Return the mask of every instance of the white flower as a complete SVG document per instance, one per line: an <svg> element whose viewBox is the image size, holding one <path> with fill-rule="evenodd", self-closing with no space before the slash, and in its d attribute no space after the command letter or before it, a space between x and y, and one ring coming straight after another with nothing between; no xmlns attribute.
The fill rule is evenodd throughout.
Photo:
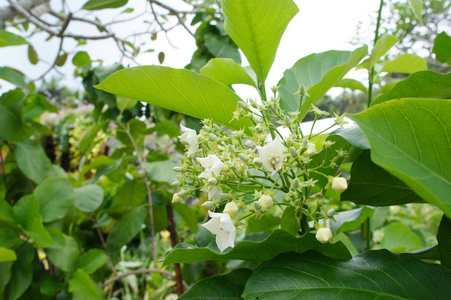
<svg viewBox="0 0 451 300"><path fill-rule="evenodd" d="M232 217L234 217L236 216L239 209L238 209L237 205L233 202L230 202L226 204L224 209L223 212L228 214Z"/></svg>
<svg viewBox="0 0 451 300"><path fill-rule="evenodd" d="M205 169L205 171L201 173L198 177L201 178L209 179L213 177L213 173L215 176L219 176L224 164L223 164L217 156L209 154L208 157L204 158L197 158L197 160Z"/></svg>
<svg viewBox="0 0 451 300"><path fill-rule="evenodd" d="M315 144L311 143L308 143L307 149L303 154L304 156L309 157L317 153L316 147Z"/></svg>
<svg viewBox="0 0 451 300"><path fill-rule="evenodd" d="M335 177L333 180L332 185L332 189L337 193L341 193L345 191L347 189L348 185L347 181L345 178L341 177Z"/></svg>
<svg viewBox="0 0 451 300"><path fill-rule="evenodd" d="M233 247L235 242L236 234L236 229L233 223L229 214L223 213L215 213L208 211L209 215L211 219L207 223L202 225L204 227L212 233L216 235L216 242L219 249L222 253L227 247Z"/></svg>
<svg viewBox="0 0 451 300"><path fill-rule="evenodd" d="M220 196L223 192L221 188L217 186L208 186L208 188L207 189L203 189L201 190L208 193L208 199L211 200L219 200L220 198Z"/></svg>
<svg viewBox="0 0 451 300"><path fill-rule="evenodd" d="M275 174L279 170L282 168L284 158L284 154L285 148L280 141L279 137L278 137L264 147L257 147L259 153L260 159L264 167L269 171L271 171L271 175Z"/></svg>
<svg viewBox="0 0 451 300"><path fill-rule="evenodd" d="M258 202L261 206L262 207L267 210L273 206L273 201L271 196L267 195L262 195L258 201Z"/></svg>
<svg viewBox="0 0 451 300"><path fill-rule="evenodd" d="M180 125L181 129L183 133L180 137L179 135L180 140L183 144L187 145L188 151L187 155L190 156L199 150L199 145L197 135L195 130L185 127L182 125Z"/></svg>
<svg viewBox="0 0 451 300"><path fill-rule="evenodd" d="M319 228L317 232L315 238L320 242L324 244L329 242L332 238L332 233L330 229L328 228Z"/></svg>

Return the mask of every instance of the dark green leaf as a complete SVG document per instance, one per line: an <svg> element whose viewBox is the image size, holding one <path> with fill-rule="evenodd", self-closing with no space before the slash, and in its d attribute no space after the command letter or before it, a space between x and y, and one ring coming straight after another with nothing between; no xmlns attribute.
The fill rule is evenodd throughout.
<svg viewBox="0 0 451 300"><path fill-rule="evenodd" d="M351 201L357 204L362 204L376 206L398 205L425 201L420 197L402 181L385 170L372 162L370 156L370 151L365 151L354 162L351 169L351 179L348 187L346 191L341 194L341 201Z"/></svg>
<svg viewBox="0 0 451 300"><path fill-rule="evenodd" d="M62 67L66 62L68 57L68 54L66 53L62 53L64 54L59 55L56 61L56 66Z"/></svg>
<svg viewBox="0 0 451 300"><path fill-rule="evenodd" d="M75 195L75 201L74 203L75 207L84 212L89 213L94 212L98 208L99 208L103 201L104 193L103 189L99 185L89 184L79 188L74 189Z"/></svg>
<svg viewBox="0 0 451 300"><path fill-rule="evenodd" d="M13 208L12 206L8 204L8 202L4 200L0 200L0 225L3 227L11 227L15 228L16 226L16 222L14 213Z"/></svg>
<svg viewBox="0 0 451 300"><path fill-rule="evenodd" d="M403 99L396 101L390 101L381 105L377 105L357 115L350 116L358 124L369 140L371 147L371 157L372 161L400 179L405 183L423 199L441 208L447 216L451 217L451 169L447 166L451 166L451 146L448 138L451 134L451 102L447 100L433 99Z"/></svg>
<svg viewBox="0 0 451 300"><path fill-rule="evenodd" d="M248 269L237 269L224 275L207 278L197 283L193 286L184 294L179 298L180 300L187 299L231 299L242 299L241 297L247 280L253 272Z"/></svg>
<svg viewBox="0 0 451 300"><path fill-rule="evenodd" d="M197 218L195 211L188 206L188 205L181 203L173 203L172 205L174 209L183 219L187 224L190 229L193 233L196 233L198 229Z"/></svg>
<svg viewBox="0 0 451 300"><path fill-rule="evenodd" d="M39 59L36 51L31 44L30 46L29 44L28 49L28 58L31 64L36 65L39 61Z"/></svg>
<svg viewBox="0 0 451 300"><path fill-rule="evenodd" d="M142 66L121 70L115 73L99 84L96 88L121 96L129 97L171 110L182 113L202 119L209 118L220 124L235 128L240 129L249 124L242 121L235 120L230 123L237 106L237 101L242 101L230 88L207 76L187 70L178 70L166 67L156 66Z"/></svg>
<svg viewBox="0 0 451 300"><path fill-rule="evenodd" d="M24 95L21 91L15 90L3 94L0 98L0 139L4 139L9 141L16 142L22 141L26 139L30 136L32 131L30 126L25 122L21 105L24 99ZM1 73L0 76L1 79Z"/></svg>
<svg viewBox="0 0 451 300"><path fill-rule="evenodd" d="M441 264L451 269L451 221L445 216L443 216L438 230L437 237L438 242L441 261Z"/></svg>
<svg viewBox="0 0 451 300"><path fill-rule="evenodd" d="M237 47L233 43L228 36L220 36L216 34L211 33L207 33L204 37L205 41L205 45L208 50L214 57L219 58L229 58L238 64L241 64L241 57Z"/></svg>
<svg viewBox="0 0 451 300"><path fill-rule="evenodd" d="M89 0L83 5L82 9L89 10L98 10L112 8L118 8L124 6L128 3L128 0Z"/></svg>
<svg viewBox="0 0 451 300"><path fill-rule="evenodd" d="M90 249L89 251L81 255L78 259L75 265L75 269L82 269L88 274L94 273L95 271L101 267L108 261L108 257L106 255L104 250L98 249Z"/></svg>
<svg viewBox="0 0 451 300"><path fill-rule="evenodd" d="M449 49L451 48L451 37L447 35L447 33L443 31L439 34L436 37L434 41L434 46L432 52L436 55L436 59L441 62L451 64L451 54Z"/></svg>
<svg viewBox="0 0 451 300"><path fill-rule="evenodd" d="M144 182L140 179L134 179L136 180L126 182L118 191L113 201L111 208L109 208L109 212L119 213L123 213L127 211L131 207L135 207L140 205L145 202L146 198L146 186Z"/></svg>
<svg viewBox="0 0 451 300"><path fill-rule="evenodd" d="M30 285L33 277L33 269L32 262L35 256L35 250L29 243L24 243L16 250L16 254L21 258L14 262L11 269L11 278L6 289L7 300L14 300L19 298L27 289Z"/></svg>
<svg viewBox="0 0 451 300"><path fill-rule="evenodd" d="M220 3L223 10L224 18L224 28L228 34L243 52L260 81L264 82L275 58L276 52L282 36L291 19L296 15L299 10L295 3L291 0L271 0L262 2L257 0L237 1L225 0L221 0Z"/></svg>
<svg viewBox="0 0 451 300"><path fill-rule="evenodd" d="M64 218L71 208L73 207L75 199L75 195L73 187L71 183L67 178L55 177L50 177L41 182L35 189L34 194L39 201L42 218L44 223L52 222Z"/></svg>
<svg viewBox="0 0 451 300"><path fill-rule="evenodd" d="M368 207L364 207L360 208L341 212L334 216L335 220L336 221L330 220L327 221L328 227L336 234L343 232L350 231L354 230L358 228L365 222L367 218L371 217L374 213L374 209Z"/></svg>
<svg viewBox="0 0 451 300"><path fill-rule="evenodd" d="M28 177L35 182L39 184L46 178L53 175L53 170L52 165L49 159L46 155L43 148L35 141L31 140L27 140L16 144L16 148L14 152L19 167L24 174Z"/></svg>
<svg viewBox="0 0 451 300"><path fill-rule="evenodd" d="M172 121L169 120L157 123L154 127L150 128L147 130L147 134L151 134L151 133L155 132L168 135L171 137L176 137L180 135L180 133L178 129Z"/></svg>
<svg viewBox="0 0 451 300"><path fill-rule="evenodd" d="M280 224L282 229L288 232L294 236L297 236L301 227L300 223L300 219L298 215L298 211L295 207L289 206L284 210Z"/></svg>
<svg viewBox="0 0 451 300"><path fill-rule="evenodd" d="M102 294L102 290L98 287L96 285L87 273L83 269L78 269L72 276L68 281L69 285L69 292L74 293L74 299L79 299L100 300L105 299Z"/></svg>
<svg viewBox="0 0 451 300"><path fill-rule="evenodd" d="M164 261L163 266L173 263L189 263L208 260L236 259L243 260L261 262L269 260L281 253L294 251L300 253L310 250L315 250L328 256L340 259L350 258L351 256L346 247L341 242L334 244L322 244L317 241L314 234L308 233L301 237L297 238L283 230L276 230L267 238L261 242L245 241L240 242L228 251L221 254L217 248L211 250L208 248L198 248L194 246L186 244L179 244L167 255Z"/></svg>
<svg viewBox="0 0 451 300"><path fill-rule="evenodd" d="M113 226L107 240L107 246L108 252L113 253L119 252L122 246L126 244L130 241L142 230L142 226L148 213L146 205L136 207L129 212L116 222Z"/></svg>
<svg viewBox="0 0 451 300"><path fill-rule="evenodd" d="M65 243L64 247L56 248L51 248L47 249L47 255L49 259L54 265L60 269L65 272L71 272L74 268L74 266L80 254L80 250L76 241L72 236L64 235Z"/></svg>
<svg viewBox="0 0 451 300"><path fill-rule="evenodd" d="M370 146L368 141L361 129L357 126L353 126L353 127L346 128L344 129L340 128L331 133L331 135L336 135L340 136L347 141L351 145L361 149L370 149Z"/></svg>
<svg viewBox="0 0 451 300"><path fill-rule="evenodd" d="M158 55L158 59L160 64L162 64L164 61L165 57L165 53L163 52L159 52Z"/></svg>
<svg viewBox="0 0 451 300"><path fill-rule="evenodd" d="M397 83L389 92L378 97L372 101L371 105L375 105L390 100L409 97L412 98L441 98L446 99L451 98L451 74L442 75L429 71L423 71L411 75L406 79Z"/></svg>
<svg viewBox="0 0 451 300"><path fill-rule="evenodd" d="M310 252L302 254L288 253L281 255L270 261L264 263L257 267L248 280L243 295L243 299L363 299L447 299L451 293L451 271L439 265L425 263L408 254L394 254L384 250L366 252L346 261L342 261L327 257L315 252Z"/></svg>
<svg viewBox="0 0 451 300"><path fill-rule="evenodd" d="M14 69L7 67L0 67L0 79L6 80L7 81L23 89L28 90L28 85L26 84L24 75L18 71Z"/></svg>
<svg viewBox="0 0 451 300"><path fill-rule="evenodd" d="M64 286L57 278L52 276L48 276L42 284L40 288L40 293L47 296L54 296L56 293L64 288Z"/></svg>
<svg viewBox="0 0 451 300"><path fill-rule="evenodd" d="M4 292L5 288L9 281L11 277L11 267L13 263L14 262L10 261L8 262L0 262L0 274L2 274L2 276L0 276L0 300L6 299L4 297Z"/></svg>
<svg viewBox="0 0 451 300"><path fill-rule="evenodd" d="M29 95L26 100L25 103L26 103L24 109L24 116L25 120L30 121L38 117L45 111L56 113L58 112L57 108L46 99L45 96L41 95L42 94L39 94L35 95Z"/></svg>
<svg viewBox="0 0 451 300"><path fill-rule="evenodd" d="M22 37L14 34L8 31L4 30L0 30L0 47L10 46L23 45L28 44L28 42Z"/></svg>

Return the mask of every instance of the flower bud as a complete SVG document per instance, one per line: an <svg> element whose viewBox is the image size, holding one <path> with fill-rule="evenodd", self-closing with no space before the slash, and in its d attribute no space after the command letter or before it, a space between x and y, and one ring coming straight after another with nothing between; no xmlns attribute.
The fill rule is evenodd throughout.
<svg viewBox="0 0 451 300"><path fill-rule="evenodd" d="M297 155L297 151L292 145L289 149L290 153L293 157L297 157L298 153Z"/></svg>
<svg viewBox="0 0 451 300"><path fill-rule="evenodd" d="M332 233L330 229L328 228L319 228L317 232L315 237L319 242L324 244L329 242L332 238Z"/></svg>
<svg viewBox="0 0 451 300"><path fill-rule="evenodd" d="M180 197L183 197L187 195L188 195L189 191L187 190L182 190L176 194Z"/></svg>
<svg viewBox="0 0 451 300"><path fill-rule="evenodd" d="M206 126L203 126L202 129L207 132L210 132L211 131L210 127Z"/></svg>
<svg viewBox="0 0 451 300"><path fill-rule="evenodd" d="M243 153L239 153L239 157L243 162L247 162L248 161L248 157L244 154Z"/></svg>
<svg viewBox="0 0 451 300"><path fill-rule="evenodd" d="M202 206L203 207L207 209L211 209L214 205L214 201L207 201L203 203Z"/></svg>
<svg viewBox="0 0 451 300"><path fill-rule="evenodd" d="M260 158L254 158L253 161L254 166L257 167L261 166L262 162L261 162Z"/></svg>
<svg viewBox="0 0 451 300"><path fill-rule="evenodd" d="M215 142L218 138L214 133L210 133L209 136L211 140L211 141Z"/></svg>
<svg viewBox="0 0 451 300"><path fill-rule="evenodd" d="M227 200L231 197L230 196L228 193L221 193L219 196L220 199Z"/></svg>
<svg viewBox="0 0 451 300"><path fill-rule="evenodd" d="M212 177L213 178L208 179L208 184L213 186L218 184L218 183L217 179Z"/></svg>
<svg viewBox="0 0 451 300"><path fill-rule="evenodd" d="M309 143L308 146L307 150L303 153L304 156L309 157L317 153L315 144Z"/></svg>
<svg viewBox="0 0 451 300"><path fill-rule="evenodd" d="M228 151L230 152L234 152L234 146L230 144L228 146Z"/></svg>
<svg viewBox="0 0 451 300"><path fill-rule="evenodd" d="M302 141L302 148L308 148L308 143L309 145L308 140L305 136Z"/></svg>
<svg viewBox="0 0 451 300"><path fill-rule="evenodd" d="M172 203L180 203L182 202L182 198L177 194L174 194L172 199Z"/></svg>
<svg viewBox="0 0 451 300"><path fill-rule="evenodd" d="M255 130L257 133L261 133L262 131L262 129L260 125L259 124L255 126Z"/></svg>
<svg viewBox="0 0 451 300"><path fill-rule="evenodd" d="M230 202L228 203L227 203L223 211L223 213L227 213L228 214L232 217L235 217L237 215L238 209L237 204L236 206L235 202Z"/></svg>
<svg viewBox="0 0 451 300"><path fill-rule="evenodd" d="M292 185L295 189L296 188L300 187L301 184L298 178L296 178L292 181Z"/></svg>
<svg viewBox="0 0 451 300"><path fill-rule="evenodd" d="M182 172L183 170L183 168L179 166L175 166L177 167L173 167L173 171L178 172Z"/></svg>
<svg viewBox="0 0 451 300"><path fill-rule="evenodd" d="M267 195L262 195L258 201L258 202L263 208L267 210L273 206L273 200L271 196Z"/></svg>
<svg viewBox="0 0 451 300"><path fill-rule="evenodd" d="M177 181L175 181L171 184L172 186L177 188L181 186L181 182L176 180Z"/></svg>
<svg viewBox="0 0 451 300"><path fill-rule="evenodd" d="M254 201L256 202L253 202L253 205L256 210L260 210L261 206L259 202L258 201Z"/></svg>
<svg viewBox="0 0 451 300"><path fill-rule="evenodd" d="M285 115L284 121L286 125L290 125L291 124L291 120L290 117L286 116Z"/></svg>
<svg viewBox="0 0 451 300"><path fill-rule="evenodd" d="M345 191L347 189L348 185L347 181L345 178L341 177L335 177L333 180L332 185L332 189L337 193L341 193Z"/></svg>
<svg viewBox="0 0 451 300"><path fill-rule="evenodd" d="M216 130L220 130L220 128L217 124L213 124L213 128Z"/></svg>
<svg viewBox="0 0 451 300"><path fill-rule="evenodd" d="M330 209L329 211L328 209L327 216L330 218L332 218L336 213L335 209Z"/></svg>
<svg viewBox="0 0 451 300"><path fill-rule="evenodd" d="M246 102L245 104L243 101L238 101L237 104L238 102L238 106L244 109L248 109L247 108Z"/></svg>

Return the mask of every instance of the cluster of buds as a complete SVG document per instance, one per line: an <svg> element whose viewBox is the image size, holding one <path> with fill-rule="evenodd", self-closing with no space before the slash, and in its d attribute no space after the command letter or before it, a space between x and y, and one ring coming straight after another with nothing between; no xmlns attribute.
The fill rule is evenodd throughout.
<svg viewBox="0 0 451 300"><path fill-rule="evenodd" d="M347 184L346 179L342 177L331 177L322 173L318 167L312 167L313 158L321 151L330 151L332 142L321 141L317 135L303 133L300 126L299 112L286 113L281 109L278 99L272 99L259 104L255 101L239 102L233 118L247 118L254 124L251 128L233 131L216 124L209 119L203 120L203 126L199 133L181 125L182 134L179 139L186 147L186 154L181 161L181 165L173 169L179 173L179 178L173 185L180 190L173 195L173 202L180 202L187 198L199 198L200 193L205 193L207 200L201 205L209 210L210 221L202 225L216 236L216 242L221 252L229 247L233 247L236 234L236 226L243 224L244 219L253 215L260 217L278 207L294 206L317 225L321 214L322 201L326 189L330 187L337 192L343 192ZM333 234L327 235L321 228L317 228L317 239L321 242L329 242ZM322 162L322 166L334 166L335 161L347 154L340 149L330 162ZM329 179L326 186L318 186L318 175ZM326 113L313 106L315 120ZM283 134L275 124L280 124L289 130L289 135ZM315 202L315 210L309 209L309 204ZM301 91L304 97L307 93L305 88Z"/></svg>

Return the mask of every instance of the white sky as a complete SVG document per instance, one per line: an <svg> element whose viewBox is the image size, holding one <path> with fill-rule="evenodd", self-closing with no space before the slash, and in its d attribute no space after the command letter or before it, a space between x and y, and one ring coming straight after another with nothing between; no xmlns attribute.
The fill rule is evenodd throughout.
<svg viewBox="0 0 451 300"><path fill-rule="evenodd" d="M277 84L285 69L289 68L299 59L310 54L331 50L352 50L357 47L349 43L355 35L359 20L368 23L369 15L378 9L379 0L295 0L300 10L288 26L288 28L283 37L272 69L267 80L267 86L270 87ZM166 55L163 65L181 69L190 62L192 54L196 49L194 39L180 27L170 32L169 37L171 41L177 48L171 47L162 33L151 47L157 50L155 52L141 55L136 60L142 64L159 64L157 57L158 51L164 51ZM0 47L0 66L7 66L19 69L31 77L37 77L47 69L47 65L43 63L33 66L27 60L27 46ZM88 47L78 50L87 50L93 60L100 59L107 65L118 61L119 53L113 43L103 40L98 42L90 43ZM54 39L47 43L33 42L42 39L42 34L40 38L33 39L32 42L38 53L39 57L48 61L53 61L58 47L58 41ZM66 74L63 83L74 88L80 88L79 80L74 80L72 62L68 61L62 71ZM72 0L67 2L72 9L79 9L87 0ZM252 92L241 87L235 87L238 93L244 98L253 96ZM124 34L131 33L131 26L120 26L117 30ZM129 1L137 10L144 5L144 1ZM0 80L0 92L12 87L4 81ZM107 18L111 10L103 10L102 14ZM0 6L6 5L8 1L0 0ZM174 4L174 0L166 0L162 2ZM71 48L74 44L67 43L67 49ZM248 65L243 55L243 66ZM91 26L85 29L93 31ZM119 10L123 10L127 5ZM71 31L70 26L67 31Z"/></svg>

